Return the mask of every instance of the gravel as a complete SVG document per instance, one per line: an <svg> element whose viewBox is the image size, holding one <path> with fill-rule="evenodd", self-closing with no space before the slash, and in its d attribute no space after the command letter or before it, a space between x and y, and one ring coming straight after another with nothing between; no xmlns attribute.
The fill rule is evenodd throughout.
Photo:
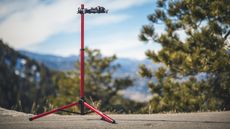
<svg viewBox="0 0 230 129"><path fill-rule="evenodd" d="M109 114L109 116L116 120L117 124L111 124L101 120L99 116L95 115L86 115L82 116L78 115L50 115L33 121L29 121L28 118L32 116L32 114L27 114L11 110L7 110L0 107L0 129L230 129L230 111L222 112L213 112L191 113L179 113L171 114L173 113L165 114L137 114L127 115L123 114L119 115Z"/></svg>

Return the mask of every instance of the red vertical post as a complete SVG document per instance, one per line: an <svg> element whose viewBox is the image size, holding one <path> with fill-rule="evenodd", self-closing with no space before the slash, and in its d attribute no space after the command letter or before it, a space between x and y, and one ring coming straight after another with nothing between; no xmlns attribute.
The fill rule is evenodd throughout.
<svg viewBox="0 0 230 129"><path fill-rule="evenodd" d="M83 98L84 98L84 13L81 13L81 45L80 58L81 56L80 61L80 97ZM84 10L84 4L81 4L81 9Z"/></svg>

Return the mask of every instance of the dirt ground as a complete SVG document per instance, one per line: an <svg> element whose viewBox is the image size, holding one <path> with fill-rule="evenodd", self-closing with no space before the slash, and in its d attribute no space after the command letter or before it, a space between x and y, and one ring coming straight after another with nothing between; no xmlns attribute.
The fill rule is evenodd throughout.
<svg viewBox="0 0 230 129"><path fill-rule="evenodd" d="M86 115L82 116L78 115L50 115L33 121L29 121L28 118L33 115L0 108L0 129L230 129L230 111L226 112L214 112L192 113L188 113L166 114L158 114L144 115L140 114L128 115L108 115L116 120L117 124L111 124L101 120L99 116L95 115Z"/></svg>

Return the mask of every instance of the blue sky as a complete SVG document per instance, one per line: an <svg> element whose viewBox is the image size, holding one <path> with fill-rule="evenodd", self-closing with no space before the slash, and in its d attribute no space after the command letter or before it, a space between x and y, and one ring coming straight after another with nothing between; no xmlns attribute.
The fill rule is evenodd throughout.
<svg viewBox="0 0 230 129"><path fill-rule="evenodd" d="M147 19L147 15L153 12L155 8L155 3L151 0L76 0L4 0L0 0L0 37L11 46L16 49L21 49L39 53L59 55L63 56L78 55L80 47L80 16L76 14L77 9L81 3L84 3L86 7L103 6L109 9L109 14L93 14L85 16L85 46L94 49L100 49L104 56L109 56L115 54L119 57L125 57L137 59L144 59L145 57L144 53L148 49L160 50L160 46L152 43L146 44L138 40L138 35L142 26L149 23ZM158 27L159 32L163 30L163 27Z"/></svg>

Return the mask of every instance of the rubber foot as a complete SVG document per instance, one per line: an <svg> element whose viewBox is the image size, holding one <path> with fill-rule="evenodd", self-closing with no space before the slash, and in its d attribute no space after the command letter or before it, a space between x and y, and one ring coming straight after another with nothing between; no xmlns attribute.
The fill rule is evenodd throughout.
<svg viewBox="0 0 230 129"><path fill-rule="evenodd" d="M116 124L116 121L114 119L112 123L115 124Z"/></svg>
<svg viewBox="0 0 230 129"><path fill-rule="evenodd" d="M114 120L110 123L115 124L116 124L116 121ZM103 118L100 119L105 121L109 122Z"/></svg>

